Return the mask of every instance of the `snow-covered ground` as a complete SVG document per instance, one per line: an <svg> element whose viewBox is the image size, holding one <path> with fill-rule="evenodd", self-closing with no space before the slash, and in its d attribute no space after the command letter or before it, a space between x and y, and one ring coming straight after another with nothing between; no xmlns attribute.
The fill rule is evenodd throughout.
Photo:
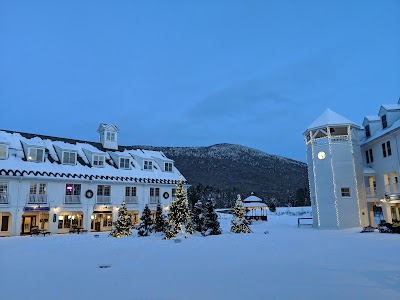
<svg viewBox="0 0 400 300"><path fill-rule="evenodd" d="M269 221L252 225L253 234L230 234L229 229L230 222L229 215L222 215L220 220L224 233L219 236L202 237L198 235L192 236L177 243L172 240L163 240L159 237L128 237L119 239L108 237L106 232L95 238L95 233L45 236L0 238L0 299L7 299L210 299L400 299L400 265L399 258L400 234L359 233L359 228L338 231L328 230L316 230L309 227L297 228L297 216L282 214L269 214ZM281 213L289 210L285 208L277 211ZM108 268L98 268L102 265L111 266Z"/></svg>

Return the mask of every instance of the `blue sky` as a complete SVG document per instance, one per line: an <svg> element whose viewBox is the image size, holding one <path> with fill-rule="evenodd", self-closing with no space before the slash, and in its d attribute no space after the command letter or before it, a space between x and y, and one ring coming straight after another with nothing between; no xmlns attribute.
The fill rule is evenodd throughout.
<svg viewBox="0 0 400 300"><path fill-rule="evenodd" d="M224 142L244 145L270 153L305 161L305 148L302 133L327 107L360 124L366 115L377 115L380 105L397 102L400 95L400 1L210 1L6 1L0 1L0 101L2 109L0 128L18 131L96 141L98 123L113 123L119 127L119 143L124 145L187 146L206 146Z"/></svg>

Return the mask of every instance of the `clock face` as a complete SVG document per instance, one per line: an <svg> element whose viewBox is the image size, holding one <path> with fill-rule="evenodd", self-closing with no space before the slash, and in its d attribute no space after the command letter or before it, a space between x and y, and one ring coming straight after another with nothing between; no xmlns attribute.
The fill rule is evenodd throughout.
<svg viewBox="0 0 400 300"><path fill-rule="evenodd" d="M320 160L325 159L326 155L325 152L321 151L318 153L318 157Z"/></svg>

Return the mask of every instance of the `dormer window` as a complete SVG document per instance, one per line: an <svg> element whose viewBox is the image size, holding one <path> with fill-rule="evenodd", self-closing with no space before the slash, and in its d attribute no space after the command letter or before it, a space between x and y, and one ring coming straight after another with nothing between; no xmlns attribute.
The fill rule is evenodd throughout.
<svg viewBox="0 0 400 300"><path fill-rule="evenodd" d="M153 165L152 161L146 160L144 162L144 170L151 170L153 169Z"/></svg>
<svg viewBox="0 0 400 300"><path fill-rule="evenodd" d="M75 165L76 164L76 160L77 154L74 152L66 151L61 152L63 153L62 163L65 164Z"/></svg>
<svg viewBox="0 0 400 300"><path fill-rule="evenodd" d="M93 157L93 161L92 165L95 166L100 167L104 167L104 159L105 161L104 155L98 155L94 154Z"/></svg>
<svg viewBox="0 0 400 300"><path fill-rule="evenodd" d="M0 144L0 159L7 159L8 157L8 145L6 144Z"/></svg>
<svg viewBox="0 0 400 300"><path fill-rule="evenodd" d="M382 129L388 128L387 127L387 119L386 115L383 115L381 118L382 125Z"/></svg>
<svg viewBox="0 0 400 300"><path fill-rule="evenodd" d="M119 168L122 169L130 169L130 159L128 158L120 158Z"/></svg>
<svg viewBox="0 0 400 300"><path fill-rule="evenodd" d="M106 136L106 141L110 141L114 142L115 140L115 133L113 132L105 132Z"/></svg>
<svg viewBox="0 0 400 300"><path fill-rule="evenodd" d="M43 162L44 160L44 149L42 148L38 148L30 147L29 150L28 161L39 162Z"/></svg>
<svg viewBox="0 0 400 300"><path fill-rule="evenodd" d="M371 136L370 127L368 124L366 127L365 125L365 133L367 138Z"/></svg>
<svg viewBox="0 0 400 300"><path fill-rule="evenodd" d="M169 162L166 162L165 165L165 172L172 172L173 164Z"/></svg>

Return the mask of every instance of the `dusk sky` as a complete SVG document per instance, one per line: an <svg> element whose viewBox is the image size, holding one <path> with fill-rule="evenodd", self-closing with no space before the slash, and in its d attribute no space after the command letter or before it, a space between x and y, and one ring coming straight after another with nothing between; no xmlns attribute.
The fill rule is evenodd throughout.
<svg viewBox="0 0 400 300"><path fill-rule="evenodd" d="M258 149L268 153L305 161L306 153L302 133L327 107L361 125L365 115L377 115L381 104L397 103L400 96L400 1L319 1L218 1L0 1L0 98L1 108L0 129L18 131L93 141L98 141L97 126L101 123L114 123L119 129L119 145L189 146L207 146L217 143L234 143Z"/></svg>

